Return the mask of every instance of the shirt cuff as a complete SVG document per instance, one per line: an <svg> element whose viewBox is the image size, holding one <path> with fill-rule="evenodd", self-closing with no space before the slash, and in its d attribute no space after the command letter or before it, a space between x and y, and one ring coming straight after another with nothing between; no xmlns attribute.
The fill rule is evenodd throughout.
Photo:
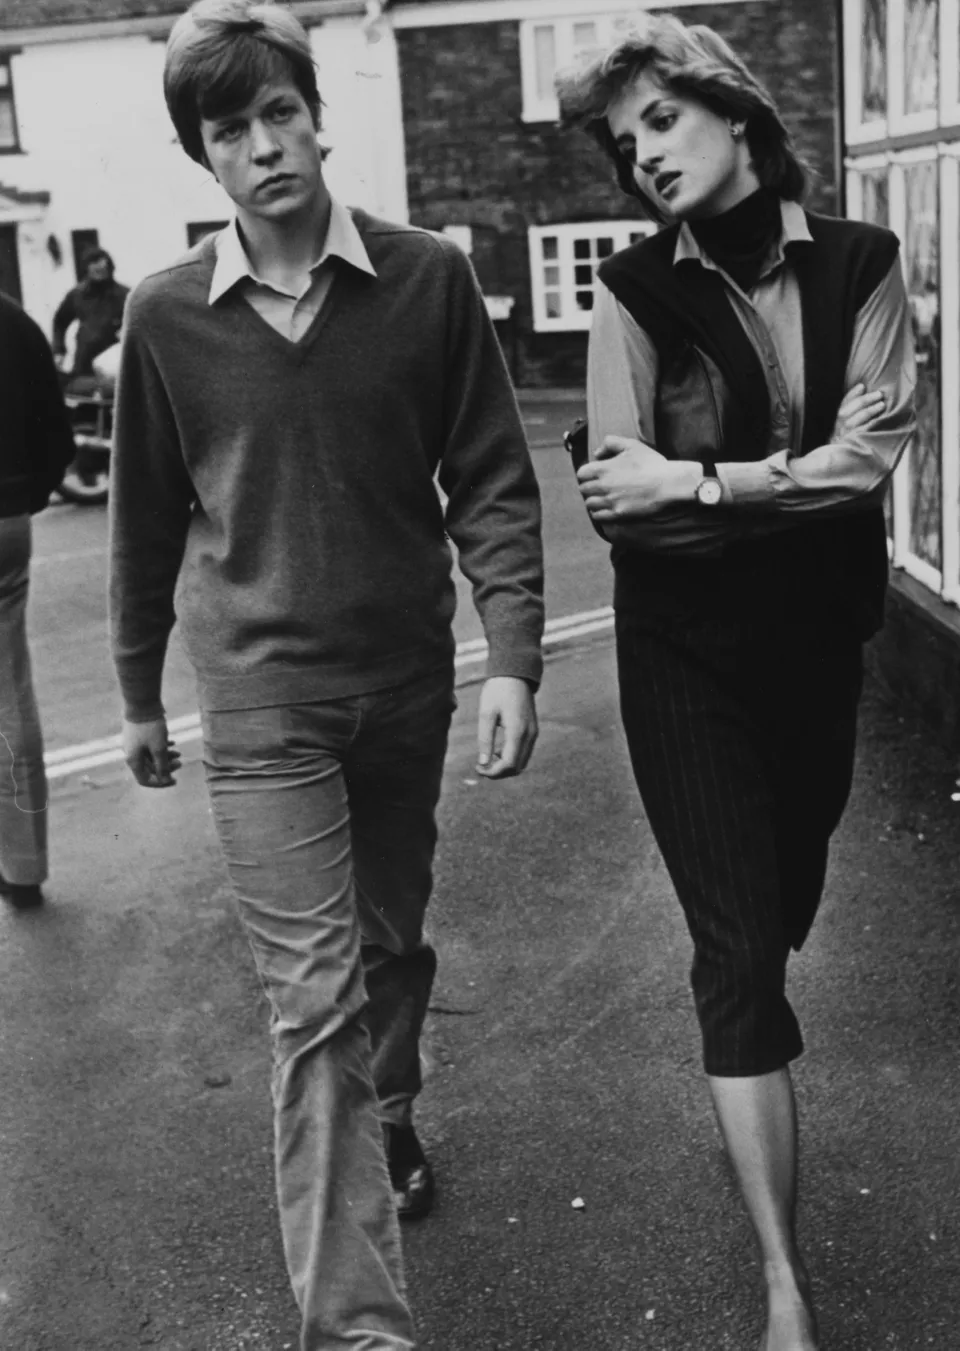
<svg viewBox="0 0 960 1351"><path fill-rule="evenodd" d="M144 723L156 721L166 717L164 706L160 700L156 700L150 703L139 703L133 704L125 701L124 710L124 720L131 723Z"/></svg>
<svg viewBox="0 0 960 1351"><path fill-rule="evenodd" d="M766 461L752 462L727 462L717 466L717 473L723 487L723 501L730 506L757 509L772 509L777 504L772 470Z"/></svg>

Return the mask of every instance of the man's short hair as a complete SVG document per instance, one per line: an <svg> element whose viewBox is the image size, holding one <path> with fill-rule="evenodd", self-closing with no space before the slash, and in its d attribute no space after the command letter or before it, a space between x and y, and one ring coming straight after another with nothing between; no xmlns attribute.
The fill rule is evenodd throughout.
<svg viewBox="0 0 960 1351"><path fill-rule="evenodd" d="M594 138L612 160L621 189L640 200L648 217L661 222L662 213L637 184L633 165L616 144L606 116L611 103L644 71L650 71L673 92L697 99L722 118L743 122L753 167L762 185L785 199L800 201L805 194L809 173L794 148L771 95L724 40L706 25L686 25L672 16L643 16L608 49L587 53L581 63L557 75L562 126L581 126Z"/></svg>
<svg viewBox="0 0 960 1351"><path fill-rule="evenodd" d="M321 101L309 37L292 13L270 0L198 0L173 26L167 45L164 72L164 92L168 110L184 150L195 162L206 163L200 121L228 116L249 104L265 84L279 80L291 80L307 103L315 124L319 129Z"/></svg>

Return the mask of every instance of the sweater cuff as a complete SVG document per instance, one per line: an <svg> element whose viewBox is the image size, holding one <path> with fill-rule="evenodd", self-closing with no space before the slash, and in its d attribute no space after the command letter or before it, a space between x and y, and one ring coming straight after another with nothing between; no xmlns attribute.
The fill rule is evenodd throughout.
<svg viewBox="0 0 960 1351"><path fill-rule="evenodd" d="M165 708L159 699L151 703L131 703L125 700L124 707L124 720L131 723L144 723L156 721L166 717Z"/></svg>
<svg viewBox="0 0 960 1351"><path fill-rule="evenodd" d="M723 503L736 508L771 510L776 506L775 490L769 465L764 461L754 462L727 462L718 466L717 473L723 487Z"/></svg>
<svg viewBox="0 0 960 1351"><path fill-rule="evenodd" d="M125 720L134 723L142 723L156 720L165 717L165 711L161 696L162 671L130 669L124 664L116 662L117 670L122 695Z"/></svg>
<svg viewBox="0 0 960 1351"><path fill-rule="evenodd" d="M487 678L506 676L526 680L535 691L540 685L543 669L543 658L539 638L528 633L515 630L489 636L489 654L486 670Z"/></svg>

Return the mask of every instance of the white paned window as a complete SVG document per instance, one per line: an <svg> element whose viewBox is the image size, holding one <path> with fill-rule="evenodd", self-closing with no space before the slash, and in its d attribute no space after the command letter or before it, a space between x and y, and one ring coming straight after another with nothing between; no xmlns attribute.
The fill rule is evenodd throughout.
<svg viewBox="0 0 960 1351"><path fill-rule="evenodd" d="M593 306L596 271L601 261L656 229L649 221L606 221L531 227L529 237L534 323L536 332L589 330Z"/></svg>
<svg viewBox="0 0 960 1351"><path fill-rule="evenodd" d="M940 0L940 34L939 38L940 58L940 121L943 126L960 124L960 0Z"/></svg>
<svg viewBox="0 0 960 1351"><path fill-rule="evenodd" d="M846 143L851 147L897 136L928 132L957 121L960 110L957 63L958 39L958 0L843 0L845 41Z"/></svg>
<svg viewBox="0 0 960 1351"><path fill-rule="evenodd" d="M917 357L918 435L898 466L886 510L893 563L946 600L960 605L960 138L960 0L845 0L844 16L847 57L846 157L849 215L890 227L899 237Z"/></svg>
<svg viewBox="0 0 960 1351"><path fill-rule="evenodd" d="M612 41L618 28L629 24L631 17L621 12L578 17L562 17L520 21L520 47L524 121L557 121L559 114L554 82L557 71L573 63L584 52Z"/></svg>
<svg viewBox="0 0 960 1351"><path fill-rule="evenodd" d="M0 152L16 151L20 148L18 136L10 58L0 54Z"/></svg>

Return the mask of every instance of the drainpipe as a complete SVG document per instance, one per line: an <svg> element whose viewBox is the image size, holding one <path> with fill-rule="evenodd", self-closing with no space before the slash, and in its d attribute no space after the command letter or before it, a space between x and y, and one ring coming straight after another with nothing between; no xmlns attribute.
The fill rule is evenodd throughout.
<svg viewBox="0 0 960 1351"><path fill-rule="evenodd" d="M381 20L386 12L391 6L393 0L366 0L365 7L365 16L362 23L363 30L366 36L372 31Z"/></svg>
<svg viewBox="0 0 960 1351"><path fill-rule="evenodd" d="M847 212L846 174L844 165L845 153L845 118L846 110L845 87L845 57L844 4L843 0L835 0L835 21L836 31L835 54L835 74L834 83L836 92L837 110L835 121L836 199L838 216L845 217Z"/></svg>

